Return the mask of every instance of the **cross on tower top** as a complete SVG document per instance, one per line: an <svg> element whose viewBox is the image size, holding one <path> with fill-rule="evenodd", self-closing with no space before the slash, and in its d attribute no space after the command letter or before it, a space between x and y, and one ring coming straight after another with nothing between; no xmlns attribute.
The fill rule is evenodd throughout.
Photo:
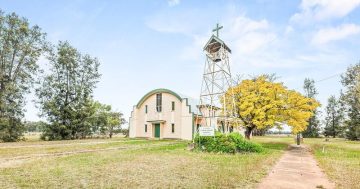
<svg viewBox="0 0 360 189"><path fill-rule="evenodd" d="M223 28L223 26L219 26L219 23L217 23L216 28L211 31L216 32L216 36L219 37L219 30Z"/></svg>

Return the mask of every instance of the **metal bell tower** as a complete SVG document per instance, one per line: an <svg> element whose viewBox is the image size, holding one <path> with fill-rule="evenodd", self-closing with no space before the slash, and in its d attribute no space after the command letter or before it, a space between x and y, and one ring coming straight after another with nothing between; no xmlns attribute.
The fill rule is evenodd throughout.
<svg viewBox="0 0 360 189"><path fill-rule="evenodd" d="M227 119L233 116L234 114L226 109L226 103L220 103L223 102L227 102L227 100L234 100L232 99L226 99L225 95L224 95L229 88L232 87L232 80L230 68L229 57L231 50L219 37L219 30L224 27L217 25L213 32L216 32L216 35L212 35L203 50L204 50L206 58L204 70L200 95L200 100L199 111L201 112L202 126L213 127L216 129L218 123L222 121L226 123Z"/></svg>

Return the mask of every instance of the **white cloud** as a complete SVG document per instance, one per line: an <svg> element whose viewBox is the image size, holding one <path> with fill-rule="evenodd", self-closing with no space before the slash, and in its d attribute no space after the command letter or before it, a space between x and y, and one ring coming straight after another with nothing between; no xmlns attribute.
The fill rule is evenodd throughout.
<svg viewBox="0 0 360 189"><path fill-rule="evenodd" d="M184 48L184 52L182 53L181 57L185 59L198 60L201 56L201 51L206 42L209 38L211 34L211 30L210 26L207 22L208 16L202 16L202 13L195 11L187 11L181 13L167 12L156 15L147 20L146 25L153 30L164 33L171 33L182 34L192 38L194 42L189 46ZM224 27L220 32L220 38L222 38L232 46L233 51L236 51L240 54L250 54L260 49L265 48L277 38L276 34L271 29L269 22L265 19L258 20L252 19L243 14L236 13L224 17L220 22ZM168 16L164 16L165 13Z"/></svg>
<svg viewBox="0 0 360 189"><path fill-rule="evenodd" d="M184 24L180 22L173 22L160 19L152 19L146 23L147 26L153 30L160 32L167 33L181 33L185 34L189 33L189 27L188 27Z"/></svg>
<svg viewBox="0 0 360 189"><path fill-rule="evenodd" d="M206 19L206 16L202 15L198 11L194 10L179 11L167 10L158 13L147 18L146 23L145 21L146 26L155 31L166 33L174 33L188 35L193 35L199 31L203 31L204 26L205 27L203 19Z"/></svg>
<svg viewBox="0 0 360 189"><path fill-rule="evenodd" d="M173 6L175 6L179 4L180 2L180 0L168 0L168 5L172 7Z"/></svg>
<svg viewBox="0 0 360 189"><path fill-rule="evenodd" d="M300 7L301 11L301 12L297 13L292 16L290 20L294 22L298 22L303 23L315 21L320 21L328 19L337 18L341 18L347 15L360 6L360 0L302 0Z"/></svg>
<svg viewBox="0 0 360 189"><path fill-rule="evenodd" d="M265 19L258 20L252 19L244 15L238 15L226 19L223 23L228 29L224 29L224 33L219 37L223 36L224 39L232 50L232 60L234 68L238 67L240 70L254 68L252 69L262 68L288 66L277 62L273 65L275 53L277 49L276 45L278 37L276 33L272 29L271 24Z"/></svg>
<svg viewBox="0 0 360 189"><path fill-rule="evenodd" d="M289 25L281 30L266 19L253 19L242 13L238 13L227 14L218 21L225 27L220 32L220 36L228 45L232 50L231 61L235 69L241 72L256 73L260 71L265 72L271 72L271 70L288 69L296 68L299 69L308 69L316 66L324 62L324 58L315 56L310 58L317 60L310 61L303 57L297 56L300 54L308 55L309 52L320 53L322 49L315 49L310 45L308 41L303 41L305 36L299 37L299 35L289 35L295 34L293 25ZM164 14L160 14L150 18L146 23L148 27L156 31L164 33L173 33L184 35L192 40L192 42L179 50L179 57L187 62L191 62L194 66L201 66L204 59L203 47L211 35L211 31L212 27L206 17L202 17L198 12L189 12L185 12L164 16ZM331 49L325 50L334 52L337 50ZM188 22L191 16L192 21ZM199 64L194 64L195 61ZM330 40L334 40L332 37Z"/></svg>
<svg viewBox="0 0 360 189"><path fill-rule="evenodd" d="M293 27L289 25L289 26L286 27L285 31L285 35L287 35L293 32L294 32L294 28Z"/></svg>
<svg viewBox="0 0 360 189"><path fill-rule="evenodd" d="M224 33L225 38L232 43L234 50L243 55L251 54L262 48L267 47L270 43L276 39L276 34L271 31L268 21L264 19L259 21L251 19L242 15L231 19L229 23L226 24L230 27L229 31Z"/></svg>
<svg viewBox="0 0 360 189"><path fill-rule="evenodd" d="M259 20L254 20L249 18L244 15L239 15L241 16L226 17L223 22L224 29L220 31L220 38L224 39L228 44L234 53L234 61L237 61L241 59L245 56L255 56L258 52L268 48L271 43L277 39L277 37L275 33L271 31L269 22L265 19ZM181 58L187 60L193 60L200 61L203 57L202 49L205 44L210 36L209 31L200 34L194 35L190 35L193 39L192 44L184 48L183 52L181 54ZM185 26L183 27L178 27L178 33L184 33L182 28L186 28ZM174 32L173 28L170 30L165 30Z"/></svg>
<svg viewBox="0 0 360 189"><path fill-rule="evenodd" d="M237 33L235 34L240 34L249 32L261 30L265 30L269 29L269 24L267 20L263 19L259 21L253 20L243 15L239 16L238 16L230 20L230 31L232 34Z"/></svg>
<svg viewBox="0 0 360 189"><path fill-rule="evenodd" d="M325 44L329 42L344 39L352 35L354 35L360 33L360 27L359 25L351 24L344 24L337 27L334 27L321 29L315 33L315 34L312 39L312 44L319 45Z"/></svg>
<svg viewBox="0 0 360 189"><path fill-rule="evenodd" d="M248 33L238 37L235 41L233 45L234 45L235 50L243 55L246 55L254 53L259 50L263 48L267 48L269 44L275 40L276 40L276 36L274 33L268 32L250 32Z"/></svg>
<svg viewBox="0 0 360 189"><path fill-rule="evenodd" d="M205 35L195 35L194 37L193 35L193 40L192 44L184 48L181 53L180 56L183 60L200 60L203 56L203 48L209 38L209 36Z"/></svg>

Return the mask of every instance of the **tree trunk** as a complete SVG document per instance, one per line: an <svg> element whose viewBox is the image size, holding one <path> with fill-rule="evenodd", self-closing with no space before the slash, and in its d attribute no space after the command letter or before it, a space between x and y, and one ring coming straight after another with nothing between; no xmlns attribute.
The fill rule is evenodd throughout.
<svg viewBox="0 0 360 189"><path fill-rule="evenodd" d="M3 101L3 96L5 95L3 95L6 89L5 82L3 81L1 81L0 90L0 118L3 118L4 114L5 116L5 112L4 107L6 106L5 102L6 103L4 99Z"/></svg>
<svg viewBox="0 0 360 189"><path fill-rule="evenodd" d="M337 137L336 136L335 125L334 114L332 118L333 130L333 138Z"/></svg>
<svg viewBox="0 0 360 189"><path fill-rule="evenodd" d="M255 127L256 126L252 126L250 127L246 127L245 135L246 139L250 140L251 138L252 132Z"/></svg>
<svg viewBox="0 0 360 189"><path fill-rule="evenodd" d="M301 142L301 138L299 132L296 137L297 146L298 144L299 146Z"/></svg>

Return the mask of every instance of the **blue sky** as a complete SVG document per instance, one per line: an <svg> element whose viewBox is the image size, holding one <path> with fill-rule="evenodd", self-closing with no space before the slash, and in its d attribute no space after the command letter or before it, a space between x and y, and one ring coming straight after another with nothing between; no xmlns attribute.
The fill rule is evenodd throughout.
<svg viewBox="0 0 360 189"><path fill-rule="evenodd" d="M225 27L220 32L220 36L232 50L231 59L231 67L233 75L243 75L243 78L264 73L276 73L280 81L290 88L302 92L303 79L307 77L315 79L319 93L318 97L324 108L327 98L331 95L338 95L341 87L339 74L343 73L349 65L357 63L360 59L360 0L270 0L217 1L163 0L106 1L68 0L59 1L41 0L0 0L0 9L8 13L14 12L29 19L30 23L39 25L47 35L48 40L55 43L60 40L67 40L82 52L100 58L102 77L93 97L103 103L110 104L117 110L121 111L128 117L134 104L147 92L156 88L167 88L197 98L200 92L202 74L205 58L202 48L211 35L211 31L218 22ZM32 102L34 95L28 95L26 120L38 120L37 111ZM39 62L45 66L46 60L42 58Z"/></svg>

